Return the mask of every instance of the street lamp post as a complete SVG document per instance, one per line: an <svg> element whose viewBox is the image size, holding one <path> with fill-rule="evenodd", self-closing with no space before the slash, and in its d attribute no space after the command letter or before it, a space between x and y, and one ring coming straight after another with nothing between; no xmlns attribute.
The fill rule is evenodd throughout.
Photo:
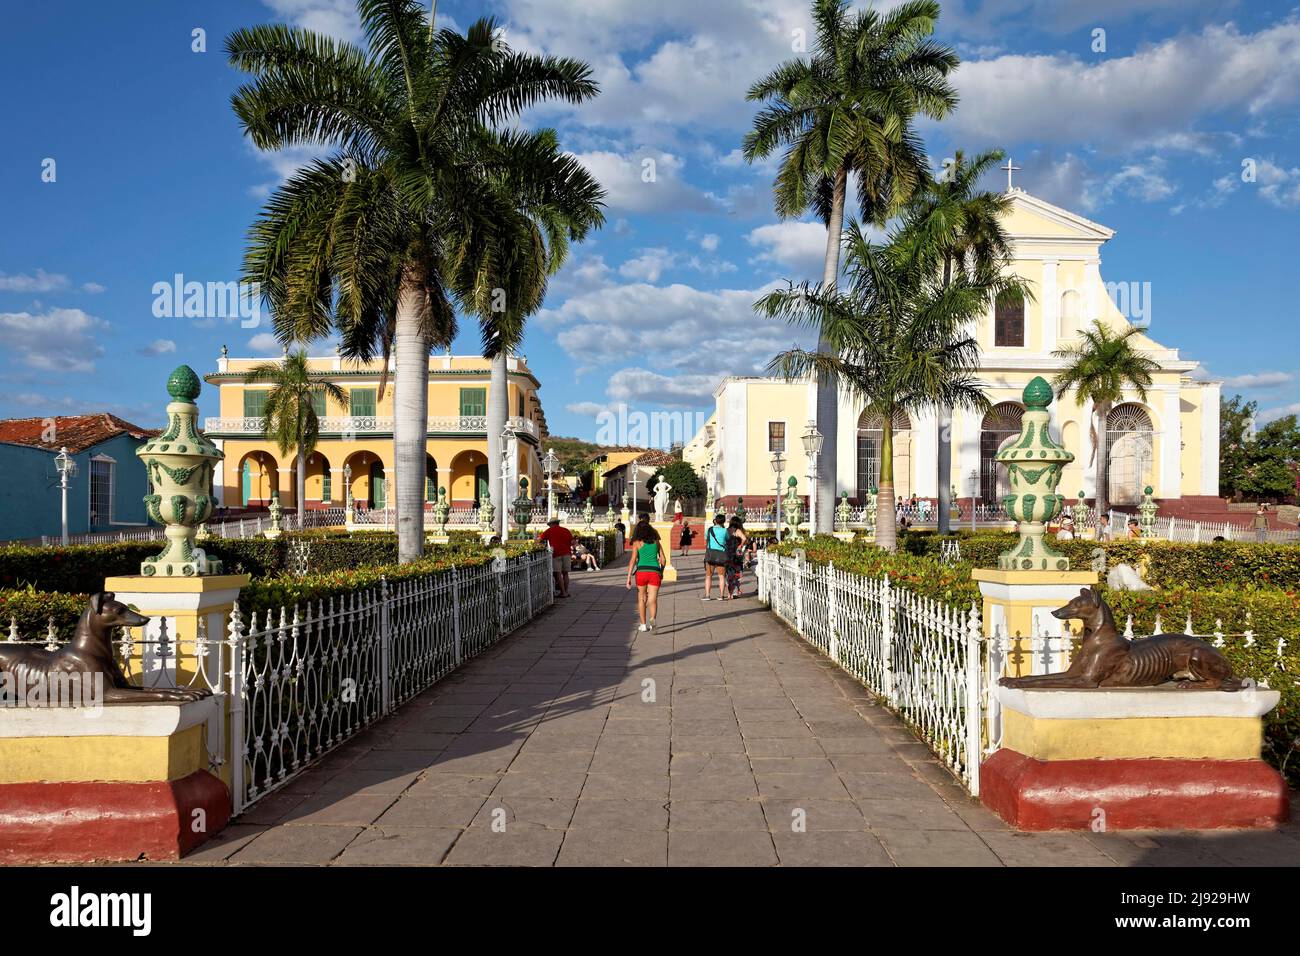
<svg viewBox="0 0 1300 956"><path fill-rule="evenodd" d="M55 466L60 476L62 521L61 532L61 545L68 546L68 492L70 480L75 474L77 469L76 462L68 453L65 445L55 457Z"/></svg>
<svg viewBox="0 0 1300 956"><path fill-rule="evenodd" d="M554 475L560 470L559 461L551 448L543 459L543 469L547 479L547 517L548 521L555 515L554 498Z"/></svg>
<svg viewBox="0 0 1300 956"><path fill-rule="evenodd" d="M977 469L972 469L969 475L971 494L971 514L970 529L974 533L976 525L976 509L979 487L979 473Z"/></svg>
<svg viewBox="0 0 1300 956"><path fill-rule="evenodd" d="M637 495L636 490L638 482L637 480L638 466L637 462L633 461L628 465L629 471L629 478L631 498L631 512L632 520L635 521L637 513Z"/></svg>
<svg viewBox="0 0 1300 956"><path fill-rule="evenodd" d="M502 490L501 531L500 538L503 544L509 539L509 517L511 508L510 485L511 464L513 453L511 443L515 438L515 432L508 426L501 432L502 478Z"/></svg>
<svg viewBox="0 0 1300 956"><path fill-rule="evenodd" d="M818 460L824 439L813 420L809 420L805 431L802 436L803 446L809 462L809 506L810 538L818 533L816 492L818 480Z"/></svg>
<svg viewBox="0 0 1300 956"><path fill-rule="evenodd" d="M781 479L785 464L785 459L779 450L771 454L771 466L776 478L776 506L775 511L777 543L780 544L782 538L781 521Z"/></svg>

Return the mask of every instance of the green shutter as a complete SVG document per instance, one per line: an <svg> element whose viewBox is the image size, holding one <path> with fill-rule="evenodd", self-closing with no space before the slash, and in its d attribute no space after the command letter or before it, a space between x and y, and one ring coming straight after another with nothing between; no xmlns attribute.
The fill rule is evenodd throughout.
<svg viewBox="0 0 1300 956"><path fill-rule="evenodd" d="M486 415L486 396L487 390L483 388L460 388L460 417L481 417Z"/></svg>
<svg viewBox="0 0 1300 956"><path fill-rule="evenodd" d="M353 417L374 417L376 413L376 389L353 388L350 393L350 412Z"/></svg>
<svg viewBox="0 0 1300 956"><path fill-rule="evenodd" d="M244 418L260 418L264 417L264 411L268 390L264 389L243 390Z"/></svg>
<svg viewBox="0 0 1300 956"><path fill-rule="evenodd" d="M311 392L311 401L312 407L318 418L323 418L326 414L326 398L324 392L319 390Z"/></svg>

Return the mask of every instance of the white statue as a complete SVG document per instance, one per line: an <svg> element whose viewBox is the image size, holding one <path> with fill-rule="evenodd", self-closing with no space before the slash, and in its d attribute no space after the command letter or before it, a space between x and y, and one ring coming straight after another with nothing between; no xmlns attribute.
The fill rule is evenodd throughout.
<svg viewBox="0 0 1300 956"><path fill-rule="evenodd" d="M1119 564L1112 567L1107 573L1107 585L1111 590L1124 591L1149 591L1153 588L1144 582L1139 574L1130 564Z"/></svg>
<svg viewBox="0 0 1300 956"><path fill-rule="evenodd" d="M655 520L662 522L668 506L668 496L673 487L665 481L661 474L653 488L654 495L653 500Z"/></svg>

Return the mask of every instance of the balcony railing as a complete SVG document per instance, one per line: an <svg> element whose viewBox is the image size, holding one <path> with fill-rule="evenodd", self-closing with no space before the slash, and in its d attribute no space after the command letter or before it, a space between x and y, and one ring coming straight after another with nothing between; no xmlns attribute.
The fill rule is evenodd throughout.
<svg viewBox="0 0 1300 956"><path fill-rule="evenodd" d="M360 416L327 417L320 418L320 432L325 436L340 435L347 436L392 435L395 421L392 417ZM428 418L427 427L429 433L476 435L486 435L487 418L483 416L436 416ZM204 432L216 435L262 435L264 419L257 417L227 418L209 417L204 422ZM512 430L537 438L537 425L529 419L512 418L507 421Z"/></svg>

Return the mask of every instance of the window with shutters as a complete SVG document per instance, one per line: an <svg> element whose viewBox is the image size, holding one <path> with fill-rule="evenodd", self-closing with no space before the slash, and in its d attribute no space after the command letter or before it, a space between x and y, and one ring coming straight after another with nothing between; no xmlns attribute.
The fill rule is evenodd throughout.
<svg viewBox="0 0 1300 956"><path fill-rule="evenodd" d="M264 418L264 411L269 389L244 389L243 394L244 418Z"/></svg>
<svg viewBox="0 0 1300 956"><path fill-rule="evenodd" d="M350 413L352 417L374 417L376 413L376 390L371 388L355 388L350 391Z"/></svg>
<svg viewBox="0 0 1300 956"><path fill-rule="evenodd" d="M483 388L460 388L460 417L481 417L486 415L486 400L487 390Z"/></svg>
<svg viewBox="0 0 1300 956"><path fill-rule="evenodd" d="M786 449L785 441L786 437L786 422L768 422L768 453L779 452L784 453Z"/></svg>
<svg viewBox="0 0 1300 956"><path fill-rule="evenodd" d="M995 347L1024 347L1025 307L1023 299L1004 293L998 297L996 304L995 319Z"/></svg>
<svg viewBox="0 0 1300 956"><path fill-rule="evenodd" d="M113 472L115 462L111 459L97 457L90 461L90 509L89 522L92 527L112 524Z"/></svg>

